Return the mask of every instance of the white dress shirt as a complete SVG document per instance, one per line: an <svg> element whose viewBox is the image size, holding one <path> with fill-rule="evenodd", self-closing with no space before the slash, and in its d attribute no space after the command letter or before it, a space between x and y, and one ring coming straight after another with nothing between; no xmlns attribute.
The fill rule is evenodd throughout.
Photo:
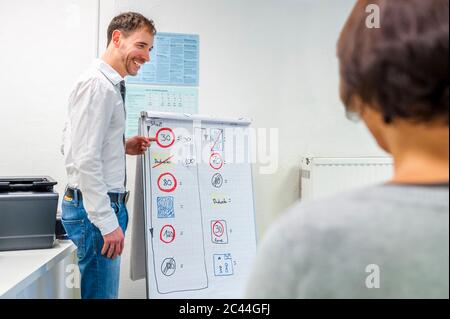
<svg viewBox="0 0 450 319"><path fill-rule="evenodd" d="M69 98L68 117L63 134L63 151L69 186L80 189L82 193L84 207L91 222L105 235L115 230L119 226L117 218L110 204L109 192L124 192L125 168L125 151L123 141L125 126L125 112L124 105L120 91L120 82L124 80L113 68L101 59L97 59L89 69L80 76Z"/></svg>

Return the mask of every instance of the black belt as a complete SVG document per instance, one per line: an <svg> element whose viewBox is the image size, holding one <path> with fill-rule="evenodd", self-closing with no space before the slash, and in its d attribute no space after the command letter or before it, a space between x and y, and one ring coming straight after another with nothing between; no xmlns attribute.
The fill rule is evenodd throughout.
<svg viewBox="0 0 450 319"><path fill-rule="evenodd" d="M108 195L112 203L116 203L118 204L122 203L126 204L128 200L129 196L129 191L127 191L123 193L110 193L109 191ZM66 188L65 196L67 196L71 198L74 198L76 193L78 199L82 201L82 195L81 190L69 187Z"/></svg>

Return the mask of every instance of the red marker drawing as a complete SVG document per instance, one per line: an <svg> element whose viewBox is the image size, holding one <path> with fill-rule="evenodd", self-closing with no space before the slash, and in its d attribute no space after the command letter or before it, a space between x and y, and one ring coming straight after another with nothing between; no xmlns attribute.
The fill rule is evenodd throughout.
<svg viewBox="0 0 450 319"><path fill-rule="evenodd" d="M224 231L224 226L219 220L215 222L214 223L212 227L213 233L213 234L218 237L221 237L223 235Z"/></svg>
<svg viewBox="0 0 450 319"><path fill-rule="evenodd" d="M160 233L160 240L163 242L168 244L169 243L173 242L175 238L175 230L173 226L171 225L164 225L161 230Z"/></svg>
<svg viewBox="0 0 450 319"><path fill-rule="evenodd" d="M211 146L211 151L213 151L216 145L223 133L223 130L221 130L212 147Z"/></svg>
<svg viewBox="0 0 450 319"><path fill-rule="evenodd" d="M162 148L167 148L173 145L175 141L175 136L171 128L162 128L157 131L156 136L156 141L158 145ZM164 134L161 137L160 134Z"/></svg>
<svg viewBox="0 0 450 319"><path fill-rule="evenodd" d="M161 165L166 163L175 155L171 155L171 156L161 162L158 163L151 168L156 168Z"/></svg>
<svg viewBox="0 0 450 319"><path fill-rule="evenodd" d="M160 175L157 182L158 187L161 191L166 192L171 192L175 190L177 186L177 181L175 177L170 173L166 172L166 173Z"/></svg>
<svg viewBox="0 0 450 319"><path fill-rule="evenodd" d="M212 168L216 170L220 169L223 165L223 160L220 154L218 153L212 153L209 160L209 163Z"/></svg>

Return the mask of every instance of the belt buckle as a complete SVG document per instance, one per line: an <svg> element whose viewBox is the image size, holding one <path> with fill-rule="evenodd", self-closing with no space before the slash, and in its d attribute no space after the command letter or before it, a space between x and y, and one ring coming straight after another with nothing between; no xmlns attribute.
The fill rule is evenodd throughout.
<svg viewBox="0 0 450 319"><path fill-rule="evenodd" d="M64 194L64 198L63 198L65 201L72 202L74 198L74 196L73 192L71 192L67 187Z"/></svg>
<svg viewBox="0 0 450 319"><path fill-rule="evenodd" d="M64 195L64 200L68 201L72 201L74 198L76 194L75 193L74 189L73 189L70 187L66 186L65 192Z"/></svg>

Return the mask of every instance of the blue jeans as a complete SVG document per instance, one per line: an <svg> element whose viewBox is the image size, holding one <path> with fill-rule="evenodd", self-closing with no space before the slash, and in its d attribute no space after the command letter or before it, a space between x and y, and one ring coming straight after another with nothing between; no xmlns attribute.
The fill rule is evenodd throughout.
<svg viewBox="0 0 450 319"><path fill-rule="evenodd" d="M118 298L120 267L120 256L113 259L108 258L100 253L104 243L100 230L89 221L81 199L75 194L74 198L68 200L64 199L62 206L62 222L68 236L74 243L77 247L78 264L81 276L81 295L82 299L114 299ZM110 203L115 212L120 226L125 234L128 222L128 213L124 203Z"/></svg>

